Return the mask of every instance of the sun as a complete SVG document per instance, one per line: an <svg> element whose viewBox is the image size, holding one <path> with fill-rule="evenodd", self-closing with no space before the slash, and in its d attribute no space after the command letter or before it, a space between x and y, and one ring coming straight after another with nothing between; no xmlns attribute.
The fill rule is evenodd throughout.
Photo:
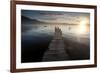
<svg viewBox="0 0 100 73"><path fill-rule="evenodd" d="M82 20L79 25L79 33L82 34L86 33L87 28L86 23L87 25L87 21L86 20Z"/></svg>

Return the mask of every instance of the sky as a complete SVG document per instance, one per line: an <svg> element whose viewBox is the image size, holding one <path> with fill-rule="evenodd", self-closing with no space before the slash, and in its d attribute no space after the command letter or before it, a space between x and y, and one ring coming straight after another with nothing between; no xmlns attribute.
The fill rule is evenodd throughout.
<svg viewBox="0 0 100 73"><path fill-rule="evenodd" d="M90 13L84 13L80 12L82 13L78 12L67 12L53 11L46 11L32 10L22 10L21 13L22 15L28 17L32 19L36 19L40 21L51 23L63 23L74 24L78 24L82 21L84 21L82 20L86 21L87 25L88 24L90 23L89 19L90 21Z"/></svg>

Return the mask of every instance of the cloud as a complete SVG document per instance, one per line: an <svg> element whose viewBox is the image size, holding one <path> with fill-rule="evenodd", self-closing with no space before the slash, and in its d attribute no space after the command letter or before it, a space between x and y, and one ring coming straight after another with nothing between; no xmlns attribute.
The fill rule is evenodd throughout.
<svg viewBox="0 0 100 73"><path fill-rule="evenodd" d="M55 22L60 23L65 23L78 24L81 20L86 19L87 19L88 23L89 23L90 18L90 14L88 13L72 12L66 12L52 11L44 11L30 10L22 10L22 15L26 16L32 19L37 19L38 20L47 22L52 23L57 23Z"/></svg>

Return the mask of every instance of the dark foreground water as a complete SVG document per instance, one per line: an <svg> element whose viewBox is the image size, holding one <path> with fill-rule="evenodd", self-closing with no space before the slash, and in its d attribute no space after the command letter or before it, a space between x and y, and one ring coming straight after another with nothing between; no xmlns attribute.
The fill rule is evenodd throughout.
<svg viewBox="0 0 100 73"><path fill-rule="evenodd" d="M22 48L21 52L22 50L21 61L24 62L38 62L42 61L42 58L44 53L48 48L49 44L52 39L52 38L53 37L49 36L42 35L42 38L41 35L37 37L25 35L23 36L22 37ZM36 32L36 34L37 34L37 33Z"/></svg>

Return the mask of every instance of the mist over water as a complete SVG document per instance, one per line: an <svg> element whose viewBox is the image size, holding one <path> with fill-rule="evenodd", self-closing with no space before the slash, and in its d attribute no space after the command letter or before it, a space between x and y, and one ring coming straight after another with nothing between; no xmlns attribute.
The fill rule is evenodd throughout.
<svg viewBox="0 0 100 73"><path fill-rule="evenodd" d="M50 36L54 36L54 31L56 26L60 28L62 30L63 36L63 37L71 39L69 38L73 37L72 38L71 40L79 42L79 38L82 39L87 39L85 43L90 41L88 40L89 38L89 34L90 36L89 32L89 26L85 26L88 28L88 31L84 32L86 33L82 32L84 33L79 33L80 29L79 30L78 25L73 25L59 24L38 24L34 25L30 24L32 25L24 25L28 28L30 29L22 33L22 35L31 35L29 36L34 35L34 36L38 35L36 36L40 35L42 37L41 35L45 35L46 37L46 35ZM72 40L75 38L76 40ZM76 39L76 38L77 38L78 39ZM81 40L81 42L82 42L82 41Z"/></svg>

